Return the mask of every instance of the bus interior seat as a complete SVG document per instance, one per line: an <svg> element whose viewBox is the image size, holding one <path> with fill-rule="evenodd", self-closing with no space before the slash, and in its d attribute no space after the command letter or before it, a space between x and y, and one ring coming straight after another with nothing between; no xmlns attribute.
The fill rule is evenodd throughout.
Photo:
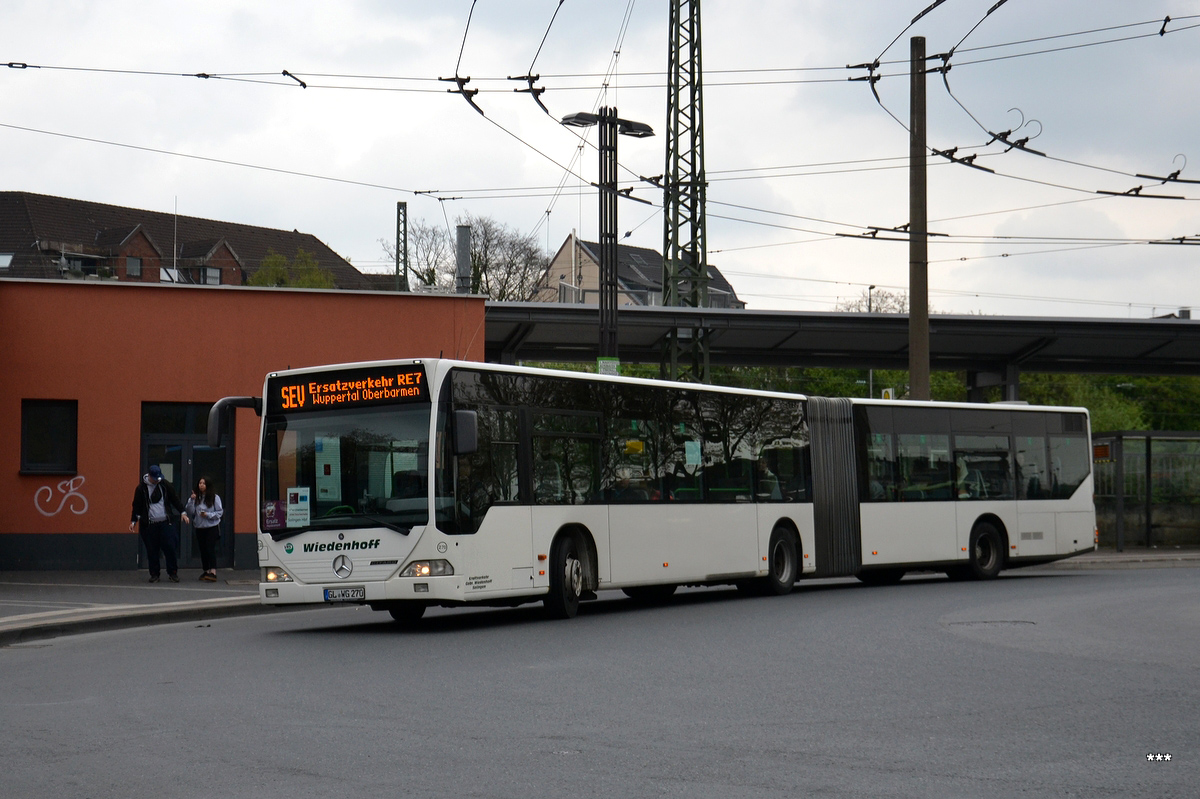
<svg viewBox="0 0 1200 799"><path fill-rule="evenodd" d="M421 476L415 472L396 472L393 476L393 485L392 498L409 498L422 496Z"/></svg>

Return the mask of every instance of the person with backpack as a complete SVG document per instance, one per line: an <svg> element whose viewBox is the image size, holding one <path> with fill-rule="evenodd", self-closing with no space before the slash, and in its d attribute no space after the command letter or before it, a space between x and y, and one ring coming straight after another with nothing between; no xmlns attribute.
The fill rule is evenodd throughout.
<svg viewBox="0 0 1200 799"><path fill-rule="evenodd" d="M179 582L176 545L167 508L173 508L180 513L183 522L189 522L187 513L170 483L165 479L159 465L153 464L137 487L133 498L130 531L139 531L147 553L150 584L160 580L160 555L165 558L168 577L172 582Z"/></svg>

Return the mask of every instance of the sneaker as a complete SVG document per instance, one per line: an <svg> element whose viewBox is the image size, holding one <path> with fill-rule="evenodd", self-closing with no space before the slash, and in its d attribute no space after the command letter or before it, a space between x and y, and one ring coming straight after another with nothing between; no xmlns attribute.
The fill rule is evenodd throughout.
<svg viewBox="0 0 1200 799"><path fill-rule="evenodd" d="M171 582L175 582L176 583L180 582L180 577L176 574L172 574L168 575Z"/></svg>
<svg viewBox="0 0 1200 799"><path fill-rule="evenodd" d="M207 576L207 572L202 572L198 579L201 581L205 580Z"/></svg>
<svg viewBox="0 0 1200 799"><path fill-rule="evenodd" d="M159 575L151 575L149 578L148 582L151 583L155 583L159 582L160 578Z"/></svg>
<svg viewBox="0 0 1200 799"><path fill-rule="evenodd" d="M210 582L216 582L218 578L215 574L209 573L205 573L199 578L203 581Z"/></svg>

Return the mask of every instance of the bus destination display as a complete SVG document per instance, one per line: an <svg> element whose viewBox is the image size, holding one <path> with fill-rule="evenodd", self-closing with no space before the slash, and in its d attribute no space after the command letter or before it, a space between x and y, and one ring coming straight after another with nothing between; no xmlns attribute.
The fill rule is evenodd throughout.
<svg viewBox="0 0 1200 799"><path fill-rule="evenodd" d="M420 365L398 366L348 370L343 372L329 372L270 379L268 383L268 412L274 414L363 407L386 404L428 401L424 367Z"/></svg>

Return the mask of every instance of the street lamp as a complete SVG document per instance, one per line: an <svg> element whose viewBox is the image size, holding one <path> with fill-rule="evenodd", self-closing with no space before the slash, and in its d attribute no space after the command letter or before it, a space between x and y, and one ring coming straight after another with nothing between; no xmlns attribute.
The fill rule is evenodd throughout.
<svg viewBox="0 0 1200 799"><path fill-rule="evenodd" d="M599 362L603 369L605 364L614 367L618 364L617 326L617 197L617 134L643 138L654 135L652 128L643 123L617 118L617 108L601 107L599 115L586 112L573 113L562 118L562 124L574 127L587 127L598 125L600 129L598 188L600 192L599 227L600 258L599 293Z"/></svg>

